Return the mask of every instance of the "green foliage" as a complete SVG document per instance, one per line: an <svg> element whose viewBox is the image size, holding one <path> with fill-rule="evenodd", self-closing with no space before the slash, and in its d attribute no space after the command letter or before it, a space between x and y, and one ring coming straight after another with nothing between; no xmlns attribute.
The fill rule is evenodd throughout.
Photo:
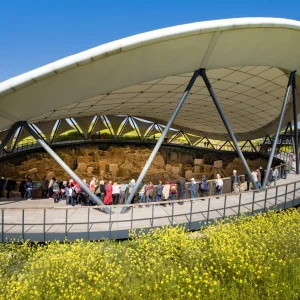
<svg viewBox="0 0 300 300"><path fill-rule="evenodd" d="M250 217L235 218L230 221L226 220L216 223L197 234L187 233L180 227L155 229L145 233L136 234L132 231L132 239L124 242L111 241L97 242L48 243L44 245L37 245L10 243L0 245L0 299L190 299L299 299L300 295L300 234L299 230L300 216L298 210L292 209L281 213L271 212Z"/></svg>

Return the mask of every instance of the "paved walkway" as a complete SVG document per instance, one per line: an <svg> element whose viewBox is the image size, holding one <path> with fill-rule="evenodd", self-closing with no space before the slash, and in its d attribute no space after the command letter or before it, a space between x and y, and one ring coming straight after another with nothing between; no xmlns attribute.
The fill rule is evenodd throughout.
<svg viewBox="0 0 300 300"><path fill-rule="evenodd" d="M83 207L67 208L63 200L56 204L50 199L38 199L30 201L13 199L0 201L0 212L1 236L0 241L13 238L21 238L39 241L50 240L62 240L66 237L71 240L78 238L91 239L116 238L127 238L129 229L148 228L169 225L185 224L190 230L195 230L216 218L221 218L251 211L264 211L276 205L280 208L285 208L300 204L300 175L290 174L287 180L281 179L277 182L277 188L271 187L264 191L258 192L246 192L239 194L222 195L218 200L215 196L202 200L198 198L193 200L185 200L183 205L179 205L178 200L174 201L174 205L158 206L154 203L147 207L144 203L141 209L137 205L128 207L128 213L120 214L121 206L111 207L113 214L104 214L99 207Z"/></svg>

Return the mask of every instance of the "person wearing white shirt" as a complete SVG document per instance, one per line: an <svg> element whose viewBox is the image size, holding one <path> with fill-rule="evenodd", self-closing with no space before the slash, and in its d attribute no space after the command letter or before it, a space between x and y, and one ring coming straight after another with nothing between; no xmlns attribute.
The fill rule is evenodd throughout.
<svg viewBox="0 0 300 300"><path fill-rule="evenodd" d="M114 205L118 204L118 200L120 192L120 185L118 185L115 181L113 185L112 184L112 189L113 205Z"/></svg>
<svg viewBox="0 0 300 300"><path fill-rule="evenodd" d="M219 174L217 174L217 177L215 181L216 186L216 190L217 198L220 198L217 196L221 195L223 187L223 180L221 179L221 175Z"/></svg>

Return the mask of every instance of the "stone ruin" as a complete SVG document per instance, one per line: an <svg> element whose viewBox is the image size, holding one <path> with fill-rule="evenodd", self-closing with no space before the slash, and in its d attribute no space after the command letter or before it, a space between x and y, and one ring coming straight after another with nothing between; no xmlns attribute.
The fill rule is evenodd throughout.
<svg viewBox="0 0 300 300"><path fill-rule="evenodd" d="M112 146L107 150L102 150L95 146L82 146L75 149L69 148L58 149L56 152L75 173L88 181L94 176L101 180L113 180L119 182L128 181L133 178L137 179L143 167L151 153L152 149L142 146ZM156 184L159 180L165 181L166 180L177 179L178 176L183 176L188 181L192 178L199 179L204 175L209 179L215 178L218 172L224 177L231 176L233 170L236 169L240 175L244 174L244 168L240 160L236 158L225 166L223 160L216 160L209 163L205 163L206 159L194 158L187 149L180 157L178 153L170 151L168 159L163 157L162 153L158 152L145 177L145 181L151 181ZM46 152L39 152L31 154L27 154L27 160L26 158L18 164L9 163L9 160L1 162L1 166L0 175L17 179L24 177L30 177L34 180L41 180L45 175L49 179L53 177L62 180L66 180L70 177ZM251 170L261 166L266 167L266 160L262 158L254 160L247 160Z"/></svg>

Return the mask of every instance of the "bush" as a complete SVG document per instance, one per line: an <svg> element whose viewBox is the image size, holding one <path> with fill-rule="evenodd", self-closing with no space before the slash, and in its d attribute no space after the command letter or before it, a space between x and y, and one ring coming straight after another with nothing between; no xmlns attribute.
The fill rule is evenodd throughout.
<svg viewBox="0 0 300 300"><path fill-rule="evenodd" d="M2 299L189 299L299 299L300 293L299 281L300 277L300 235L299 231L300 215L297 210L294 209L278 213L259 214L253 217L243 217L216 223L197 234L184 232L182 227L156 229L145 233L138 234L132 233L132 239L124 242L111 241L97 242L48 243L43 245L24 243L20 244L12 243L2 244L0 250L0 287Z"/></svg>

